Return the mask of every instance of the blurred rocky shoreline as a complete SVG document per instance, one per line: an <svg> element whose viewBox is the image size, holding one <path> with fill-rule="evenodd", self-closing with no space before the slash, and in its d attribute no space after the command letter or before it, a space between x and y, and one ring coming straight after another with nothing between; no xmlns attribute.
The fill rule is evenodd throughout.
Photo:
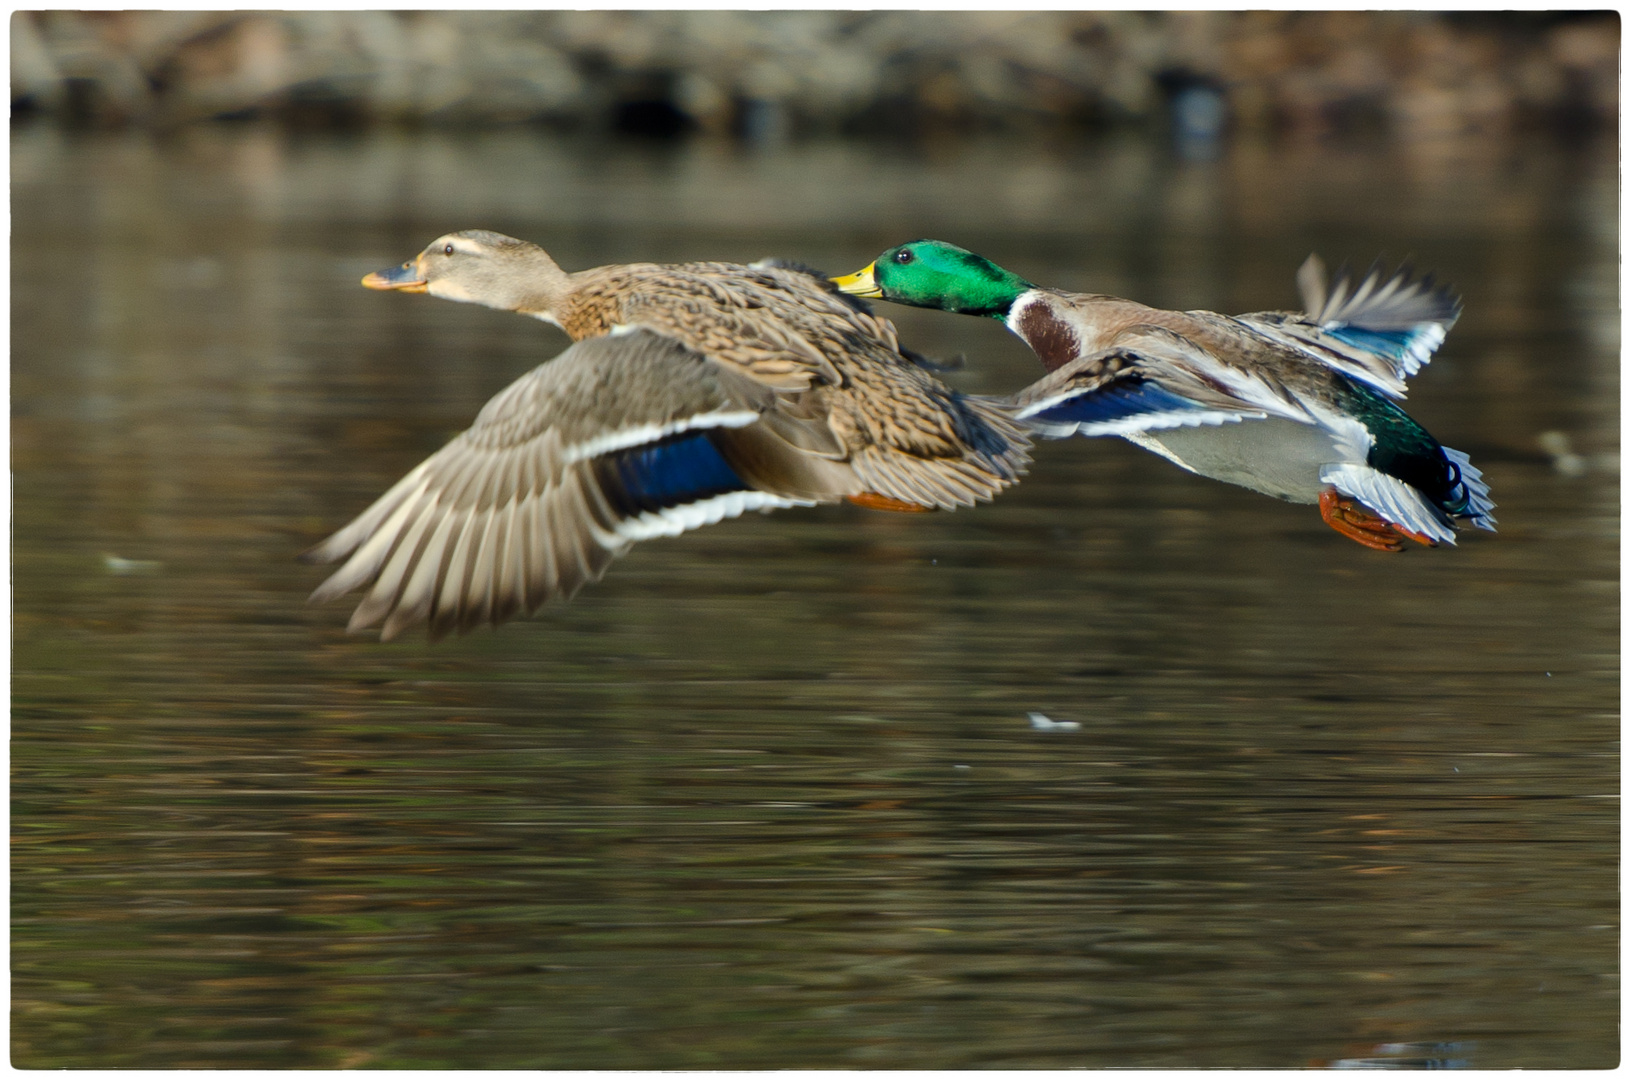
<svg viewBox="0 0 1631 1080"><path fill-rule="evenodd" d="M1110 126L1159 121L1204 137L1230 129L1315 134L1359 129L1412 138L1522 130L1613 130L1618 118L1619 16L1612 11L1455 14L1408 12L911 12L797 11L279 12L46 11L13 13L11 27L12 116L84 127L173 127L218 118L265 117L303 126L349 126L380 122L442 126L534 123L662 136L696 131L759 141L812 133L881 133Z"/></svg>

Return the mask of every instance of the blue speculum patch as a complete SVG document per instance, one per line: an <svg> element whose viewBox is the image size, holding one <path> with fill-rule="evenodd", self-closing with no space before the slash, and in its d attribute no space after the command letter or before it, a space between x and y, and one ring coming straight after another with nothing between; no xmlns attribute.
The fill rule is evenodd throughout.
<svg viewBox="0 0 1631 1080"><path fill-rule="evenodd" d="M748 488L719 452L707 433L683 433L668 439L607 454L595 464L603 482L603 490L618 511L630 516L661 510Z"/></svg>
<svg viewBox="0 0 1631 1080"><path fill-rule="evenodd" d="M1204 407L1149 382L1120 382L1064 401L1031 416L1032 420L1056 423L1102 423L1137 417L1199 409Z"/></svg>
<svg viewBox="0 0 1631 1080"><path fill-rule="evenodd" d="M1406 354L1420 331L1414 329L1392 330L1372 330L1351 326L1342 326L1325 330L1330 336L1358 348L1377 355L1398 359Z"/></svg>

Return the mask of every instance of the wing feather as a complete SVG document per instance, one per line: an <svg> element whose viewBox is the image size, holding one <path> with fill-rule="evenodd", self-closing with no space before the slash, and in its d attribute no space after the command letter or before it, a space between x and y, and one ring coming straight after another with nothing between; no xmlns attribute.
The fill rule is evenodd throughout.
<svg viewBox="0 0 1631 1080"><path fill-rule="evenodd" d="M1427 364L1459 317L1462 302L1452 289L1436 282L1430 274L1418 279L1407 265L1387 276L1378 262L1356 286L1348 267L1340 269L1336 282L1327 289L1323 262L1312 254L1299 270L1297 278L1305 313L1265 312L1239 316L1238 320L1260 333L1399 399L1406 395L1405 381Z"/></svg>
<svg viewBox="0 0 1631 1080"><path fill-rule="evenodd" d="M1181 335L1161 327L1140 327L1119 336L1116 346L1077 358L1008 398L1017 416L1035 430L1054 437L1078 433L1091 436L1120 435L1185 426L1212 425L1277 416L1304 424L1317 421L1293 391L1266 370L1224 364Z"/></svg>

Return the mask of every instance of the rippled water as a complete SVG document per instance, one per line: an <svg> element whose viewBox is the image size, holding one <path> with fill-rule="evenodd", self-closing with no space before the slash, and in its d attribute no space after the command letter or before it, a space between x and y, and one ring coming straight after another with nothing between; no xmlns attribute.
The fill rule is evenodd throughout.
<svg viewBox="0 0 1631 1080"><path fill-rule="evenodd" d="M1144 141L1049 147L973 143L894 151L819 144L754 155L701 146L658 151L518 135L292 139L255 129L200 131L158 142L23 130L13 136L12 460L14 475L12 1062L18 1066L643 1068L1435 1065L1608 1067L1618 1061L1618 224L1614 147L1236 148L1215 161L1184 161ZM1453 549L1381 556L1337 537L1314 512L1188 476L1121 442L1045 444L1026 483L989 506L949 515L895 516L840 506L754 517L639 547L569 607L434 647L345 637L346 608L304 606L321 573L292 560L468 422L488 395L565 344L556 330L497 312L357 288L361 273L403 259L443 230L474 225L540 240L565 264L782 255L845 272L901 239L938 234L1048 283L1228 311L1291 306L1300 259L1412 255L1463 289L1467 314L1410 396L1412 413L1487 471L1502 527ZM969 360L956 385L994 392L1029 382L1034 361L994 323L890 308L909 344ZM1080 727L1036 730L1030 712Z"/></svg>

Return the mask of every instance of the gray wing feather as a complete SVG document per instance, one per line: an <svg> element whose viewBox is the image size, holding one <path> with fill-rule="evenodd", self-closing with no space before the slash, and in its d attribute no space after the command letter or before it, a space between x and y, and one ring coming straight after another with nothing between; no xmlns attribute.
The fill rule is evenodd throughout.
<svg viewBox="0 0 1631 1080"><path fill-rule="evenodd" d="M1453 290L1435 282L1431 273L1417 280L1408 265L1385 277L1380 263L1373 264L1365 277L1356 283L1347 266L1340 269L1336 279L1327 290L1324 265L1317 255L1310 255L1298 272L1297 279L1308 320L1318 325L1341 324L1376 331L1409 330L1423 323L1440 323L1447 332L1459 316L1461 305Z"/></svg>

